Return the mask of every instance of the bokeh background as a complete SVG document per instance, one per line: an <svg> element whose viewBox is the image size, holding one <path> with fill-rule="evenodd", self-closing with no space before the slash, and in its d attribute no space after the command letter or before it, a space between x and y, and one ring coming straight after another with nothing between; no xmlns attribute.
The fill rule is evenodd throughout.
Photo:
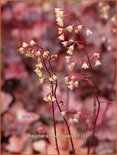
<svg viewBox="0 0 117 155"><path fill-rule="evenodd" d="M42 47L49 50L53 54L58 54L58 58L53 67L59 78L59 84L57 93L59 100L65 103L69 100L69 109L84 110L89 115L94 115L93 91L87 83L83 82L78 89L72 92L68 92L63 80L68 71L65 65L65 55L66 49L62 47L61 42L58 38L56 21L55 20L54 8L59 7L68 10L70 15L74 18L69 18L68 23L72 23L76 20L79 21L93 32L93 35L89 37L83 36L87 44L90 54L96 52L100 53L102 65L93 70L96 80L96 84L98 87L98 93L101 103L101 107L95 135L95 142L92 147L92 151L98 154L111 153L115 153L116 127L116 123L115 114L116 110L115 99L115 64L116 58L115 53L116 49L115 45L116 29L116 21L115 17L116 13L116 1L107 1L99 2L95 0L69 1L43 1L11 1L5 0L1 2L1 12L2 10L1 19L2 42L1 55L2 57L1 62L2 76L1 80L2 98L2 108L1 112L2 120L2 154L18 153L23 154L35 154L37 153L56 154L54 138L46 139L34 139L30 137L31 134L36 135L38 127L43 127L49 134L53 134L53 125L51 108L51 104L43 102L43 97L47 92L47 85L40 85L38 78L34 72L35 61L17 53L17 49L21 46L23 41L28 42L33 39ZM87 118L82 120L77 124L72 125L70 127L72 134L83 133L87 134L87 138L79 138L74 140L75 149L81 153L86 153L89 144L88 139L92 132L92 119ZM60 152L69 154L72 153L69 139L58 139L59 143ZM66 127L64 124L62 119L58 119L60 114L55 106L56 117L57 133L62 134L66 133ZM82 49L76 49L74 56L76 58L80 56L83 58ZM75 72L80 74L84 72L78 65ZM36 115L47 116L47 119L32 117ZM22 116L30 115L29 119L22 117ZM66 105L61 108L65 109ZM91 74L89 70L87 74Z"/></svg>

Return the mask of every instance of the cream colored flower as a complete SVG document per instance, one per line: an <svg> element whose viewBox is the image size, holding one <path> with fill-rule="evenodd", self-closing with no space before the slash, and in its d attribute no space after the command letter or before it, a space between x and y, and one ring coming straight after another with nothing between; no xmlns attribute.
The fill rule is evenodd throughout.
<svg viewBox="0 0 117 155"><path fill-rule="evenodd" d="M45 58L47 58L49 54L49 51L44 51L43 56Z"/></svg>
<svg viewBox="0 0 117 155"><path fill-rule="evenodd" d="M78 120L75 118L73 118L73 123L78 123Z"/></svg>
<svg viewBox="0 0 117 155"><path fill-rule="evenodd" d="M52 89L52 84L49 84L47 87L50 92Z"/></svg>
<svg viewBox="0 0 117 155"><path fill-rule="evenodd" d="M75 67L75 63L72 63L68 65L68 69L71 71L73 71L74 67Z"/></svg>
<svg viewBox="0 0 117 155"><path fill-rule="evenodd" d="M68 47L68 49L67 53L70 55L74 54L73 53L74 47L74 45L72 45Z"/></svg>
<svg viewBox="0 0 117 155"><path fill-rule="evenodd" d="M38 69L42 69L43 67L43 66L42 62L38 62L40 63L36 64L36 66Z"/></svg>
<svg viewBox="0 0 117 155"><path fill-rule="evenodd" d="M53 82L57 80L57 78L56 74L52 74L50 78L49 77L49 81Z"/></svg>
<svg viewBox="0 0 117 155"><path fill-rule="evenodd" d="M71 90L73 90L74 86L72 85L68 85L68 88Z"/></svg>
<svg viewBox="0 0 117 155"><path fill-rule="evenodd" d="M100 57L99 53L94 53L93 56L97 58L101 58Z"/></svg>
<svg viewBox="0 0 117 155"><path fill-rule="evenodd" d="M63 27L63 17L64 11L63 11L59 8L55 8L56 20L58 25L62 27Z"/></svg>
<svg viewBox="0 0 117 155"><path fill-rule="evenodd" d="M75 80L76 78L76 76L71 76L71 80Z"/></svg>
<svg viewBox="0 0 117 155"><path fill-rule="evenodd" d="M97 61L96 59L95 66L97 66L101 65L101 63L98 59Z"/></svg>
<svg viewBox="0 0 117 155"><path fill-rule="evenodd" d="M66 112L64 111L62 111L61 114L63 116L65 116Z"/></svg>
<svg viewBox="0 0 117 155"><path fill-rule="evenodd" d="M59 8L55 8L55 12L57 17L63 17L64 11Z"/></svg>
<svg viewBox="0 0 117 155"><path fill-rule="evenodd" d="M24 48L22 47L17 50L22 54L24 54Z"/></svg>
<svg viewBox="0 0 117 155"><path fill-rule="evenodd" d="M86 34L87 36L92 35L91 29L90 31L87 27L86 32Z"/></svg>
<svg viewBox="0 0 117 155"><path fill-rule="evenodd" d="M24 42L23 41L22 47L24 48L28 47L28 44Z"/></svg>
<svg viewBox="0 0 117 155"><path fill-rule="evenodd" d="M78 81L75 81L74 84L75 87L77 88L79 85Z"/></svg>
<svg viewBox="0 0 117 155"><path fill-rule="evenodd" d="M89 67L87 63L85 62L84 62L81 67L81 68L86 69L90 68Z"/></svg>
<svg viewBox="0 0 117 155"><path fill-rule="evenodd" d="M69 82L69 77L67 76L64 78L65 84L68 84Z"/></svg>
<svg viewBox="0 0 117 155"><path fill-rule="evenodd" d="M62 34L58 37L60 40L64 40L64 34Z"/></svg>
<svg viewBox="0 0 117 155"><path fill-rule="evenodd" d="M39 52L38 50L36 53L36 56L40 56L41 54L40 50Z"/></svg>
<svg viewBox="0 0 117 155"><path fill-rule="evenodd" d="M56 101L55 97L52 95L50 94L43 98L44 101L48 102L52 102Z"/></svg>
<svg viewBox="0 0 117 155"><path fill-rule="evenodd" d="M30 46L32 46L36 44L37 43L33 40L30 41Z"/></svg>
<svg viewBox="0 0 117 155"><path fill-rule="evenodd" d="M67 27L66 26L66 30L69 32L72 32L73 28L73 26L71 25Z"/></svg>
<svg viewBox="0 0 117 155"><path fill-rule="evenodd" d="M44 73L40 72L42 71L37 68L34 70L39 77L42 78L43 74Z"/></svg>
<svg viewBox="0 0 117 155"><path fill-rule="evenodd" d="M82 32L81 31L83 27L83 25L78 25L77 28L78 32Z"/></svg>
<svg viewBox="0 0 117 155"><path fill-rule="evenodd" d="M71 61L71 57L70 56L66 56L65 58L67 63L69 64Z"/></svg>
<svg viewBox="0 0 117 155"><path fill-rule="evenodd" d="M62 42L62 44L65 48L67 45L67 41L63 41L65 42Z"/></svg>
<svg viewBox="0 0 117 155"><path fill-rule="evenodd" d="M45 80L44 76L40 77L42 78L39 78L40 83L43 84Z"/></svg>
<svg viewBox="0 0 117 155"><path fill-rule="evenodd" d="M63 28L58 28L58 34L64 33L63 32Z"/></svg>
<svg viewBox="0 0 117 155"><path fill-rule="evenodd" d="M63 19L61 18L56 18L57 24L62 27L63 27Z"/></svg>

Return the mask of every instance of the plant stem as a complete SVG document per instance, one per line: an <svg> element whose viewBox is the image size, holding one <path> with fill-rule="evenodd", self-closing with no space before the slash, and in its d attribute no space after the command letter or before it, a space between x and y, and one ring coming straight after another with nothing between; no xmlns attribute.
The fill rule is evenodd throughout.
<svg viewBox="0 0 117 155"><path fill-rule="evenodd" d="M60 154L58 144L56 134L57 136L56 126L55 117L54 106L54 102L52 102L52 106L53 118L54 127L55 139L56 146L58 154Z"/></svg>
<svg viewBox="0 0 117 155"><path fill-rule="evenodd" d="M69 89L67 87L66 94L66 110L70 109L69 108Z"/></svg>
<svg viewBox="0 0 117 155"><path fill-rule="evenodd" d="M56 126L55 117L54 106L54 102L52 102L52 110L53 116L54 130L55 138L56 148L59 155L60 153L58 145L57 137L56 134L57 136ZM51 77L51 73L49 71L44 60L43 59L43 63L45 67L45 68L47 71L50 77ZM51 90L52 93L52 97L54 95L53 88L53 82L51 82L52 86L52 92Z"/></svg>
<svg viewBox="0 0 117 155"><path fill-rule="evenodd" d="M72 138L71 132L67 121L64 116L62 116L67 127L69 135L70 135L70 139L73 151L73 154L75 154L75 150ZM56 80L55 93L56 102L60 112L62 112L62 110L57 99L56 93L57 85L57 80Z"/></svg>
<svg viewBox="0 0 117 155"><path fill-rule="evenodd" d="M100 102L97 95L97 89L95 83L93 72L93 70L89 56L87 51L86 48L84 50L86 54L90 67L92 74L92 80L94 89L95 97L97 101L98 104L97 107L98 105L97 109L97 113L94 121L94 125L93 132L91 138L91 144L90 142L91 146L90 144L88 150L88 155L90 153L90 149L92 144L95 133L97 121L100 109Z"/></svg>
<svg viewBox="0 0 117 155"><path fill-rule="evenodd" d="M97 113L95 117L94 124L93 132L92 133L91 138L91 142L88 148L88 150L87 154L91 153L90 152L90 149L93 142L94 137L96 128L98 116L99 116L100 108L100 102L97 95L97 90L95 82L94 78L95 80L93 73L93 69L89 56L87 51L85 42L80 33L79 32L80 36L80 37L82 41L83 46L84 44L84 50L88 60L89 65L91 70L92 78L93 85L95 97L97 101L98 105L97 103Z"/></svg>
<svg viewBox="0 0 117 155"><path fill-rule="evenodd" d="M73 151L73 154L75 154L75 151L73 142L71 132L67 121L63 115L62 116L64 121L67 127L69 135L70 135L70 139ZM56 93L57 87L58 85L57 80L56 80L54 92L54 94L58 108L59 108L60 114L62 111L62 110L59 104ZM49 62L50 68L53 73L52 67L50 61Z"/></svg>

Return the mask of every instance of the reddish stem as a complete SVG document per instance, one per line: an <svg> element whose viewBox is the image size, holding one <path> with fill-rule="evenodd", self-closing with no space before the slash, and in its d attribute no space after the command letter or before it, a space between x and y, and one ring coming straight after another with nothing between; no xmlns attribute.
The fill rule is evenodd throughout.
<svg viewBox="0 0 117 155"><path fill-rule="evenodd" d="M62 116L63 118L68 130L69 136L70 134L70 139L73 151L73 154L75 154L74 144L73 143L71 132L67 121L63 115ZM56 79L55 87L54 94L58 108L59 108L60 114L62 111L62 110L59 104L56 93L57 88L58 84ZM52 67L50 61L49 62L50 68L53 73Z"/></svg>
<svg viewBox="0 0 117 155"><path fill-rule="evenodd" d="M70 109L69 108L69 89L67 87L66 94L66 110Z"/></svg>
<svg viewBox="0 0 117 155"><path fill-rule="evenodd" d="M63 118L68 130L69 136L70 134L70 139L73 151L73 154L75 154L75 151L73 142L70 129L68 124L67 121L63 115L62 116ZM56 81L55 92L54 90L55 94L56 102L60 112L62 112L61 108L57 99L56 93L57 85L57 79Z"/></svg>
<svg viewBox="0 0 117 155"><path fill-rule="evenodd" d="M56 146L58 154L60 154L59 147L58 148L58 143L56 135L57 134L56 129L55 115L54 108L54 102L52 102L52 106L53 120L54 126L55 140ZM48 69L44 60L43 58L43 63L45 67L45 68L47 71L50 77L51 77L51 74ZM54 95L53 88L53 82L51 82L52 86L52 95Z"/></svg>
<svg viewBox="0 0 117 155"><path fill-rule="evenodd" d="M100 102L97 95L97 88L95 82L93 73L93 69L89 56L87 51L85 42L80 33L79 32L80 36L80 37L82 41L84 48L85 53L87 57L90 68L91 69L92 79L94 90L95 97L97 101L98 105L97 106L97 113L95 117L94 124L93 132L92 133L91 138L91 142L88 148L88 150L87 154L91 153L90 152L90 149L93 142L94 137L96 128L98 116L99 116L100 106Z"/></svg>
<svg viewBox="0 0 117 155"><path fill-rule="evenodd" d="M96 128L97 120L99 115L100 107L100 102L97 95L97 89L95 83L93 72L93 70L90 59L87 52L86 48L84 49L89 63L91 71L92 71L92 80L94 89L95 97L97 101L98 104L97 107L98 105L97 109L97 113L94 121L94 125L93 132L91 138L91 142L88 149L88 155L90 153L90 149L93 142L94 137Z"/></svg>

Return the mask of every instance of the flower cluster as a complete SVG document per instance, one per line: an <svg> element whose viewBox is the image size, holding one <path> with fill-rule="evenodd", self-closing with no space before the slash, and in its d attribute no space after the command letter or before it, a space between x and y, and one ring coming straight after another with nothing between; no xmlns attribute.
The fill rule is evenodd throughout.
<svg viewBox="0 0 117 155"><path fill-rule="evenodd" d="M75 21L75 24L70 25L66 27L64 26L63 21L63 18L64 11L59 8L56 8L55 11L56 16L56 20L58 23L56 24L61 27L58 27L58 32L59 36L58 38L62 41L62 45L67 48L66 54L68 55L66 56L65 57L66 63L69 70L72 71L73 71L76 65L76 62L72 59L74 50L76 44L79 45L83 45L84 48L83 40L81 41L77 41L70 38L69 40L65 40L65 32L72 33L70 34L75 33L81 35L82 31L84 31L86 35L87 36L88 36L92 35L92 31L84 26L80 24L77 24ZM70 90L73 90L73 88L77 88L78 86L78 82L76 77L75 79L73 75L71 78L68 76L66 77L65 78L65 82ZM101 62L99 61L100 55L99 57L99 53L94 53L92 57L91 58L92 62L94 62L94 67L101 65ZM88 60L82 60L78 62L81 63L81 67L82 69L86 69L90 68L90 64L89 64ZM62 22L60 22L61 23L63 24L58 24L59 23L59 21L62 21Z"/></svg>
<svg viewBox="0 0 117 155"><path fill-rule="evenodd" d="M63 9L57 8L56 7L55 11L57 24L62 27L63 27L63 17L64 11L61 10Z"/></svg>
<svg viewBox="0 0 117 155"><path fill-rule="evenodd" d="M50 93L48 94L46 94L48 95L44 97L43 100L47 102L52 102L56 101L55 97Z"/></svg>
<svg viewBox="0 0 117 155"><path fill-rule="evenodd" d="M48 86L48 87L50 91L52 90L52 86L51 84L55 82L57 79L57 75L55 73L51 72L49 72L47 65L47 61L48 63L48 64L56 60L58 56L57 54L53 55L50 56L49 54L50 52L46 50L44 50L37 45L35 41L31 40L29 44L28 44L24 42L23 41L22 47L18 49L18 52L21 54L23 54L27 56L27 57L36 58L37 62L35 68L35 70L34 70L38 77L41 84L43 84L45 81L49 83ZM52 93L51 91L50 93L46 95L48 96L45 96L43 100L47 102L54 102L56 100L53 94ZM46 75L48 71L49 75L49 79L48 76ZM46 69L46 73L44 72Z"/></svg>
<svg viewBox="0 0 117 155"><path fill-rule="evenodd" d="M72 124L74 124L79 122L79 117L80 119L81 112L74 109L70 109L66 111L62 111L61 113L63 117L67 117L69 121L70 126Z"/></svg>
<svg viewBox="0 0 117 155"><path fill-rule="evenodd" d="M27 56L28 57L32 57L33 58L37 56L37 52L34 52L37 50L33 47L35 47L36 43L35 41L31 40L29 46L27 43L23 42L22 47L18 49L18 52L21 54L23 54Z"/></svg>
<svg viewBox="0 0 117 155"><path fill-rule="evenodd" d="M99 53L94 53L92 57L93 60L95 64L95 68L96 66L100 66L101 64L101 62L99 60L100 56Z"/></svg>
<svg viewBox="0 0 117 155"><path fill-rule="evenodd" d="M75 62L73 61L71 56L67 56L65 57L66 61L67 65L68 63L68 68L70 71L74 71L73 70L75 66Z"/></svg>
<svg viewBox="0 0 117 155"><path fill-rule="evenodd" d="M64 79L65 83L71 91L72 90L75 88L78 88L79 84L78 79L76 76L66 76Z"/></svg>
<svg viewBox="0 0 117 155"><path fill-rule="evenodd" d="M99 7L100 17L106 20L107 19L109 18L109 14L110 6L106 4L102 3L104 2L99 2Z"/></svg>

